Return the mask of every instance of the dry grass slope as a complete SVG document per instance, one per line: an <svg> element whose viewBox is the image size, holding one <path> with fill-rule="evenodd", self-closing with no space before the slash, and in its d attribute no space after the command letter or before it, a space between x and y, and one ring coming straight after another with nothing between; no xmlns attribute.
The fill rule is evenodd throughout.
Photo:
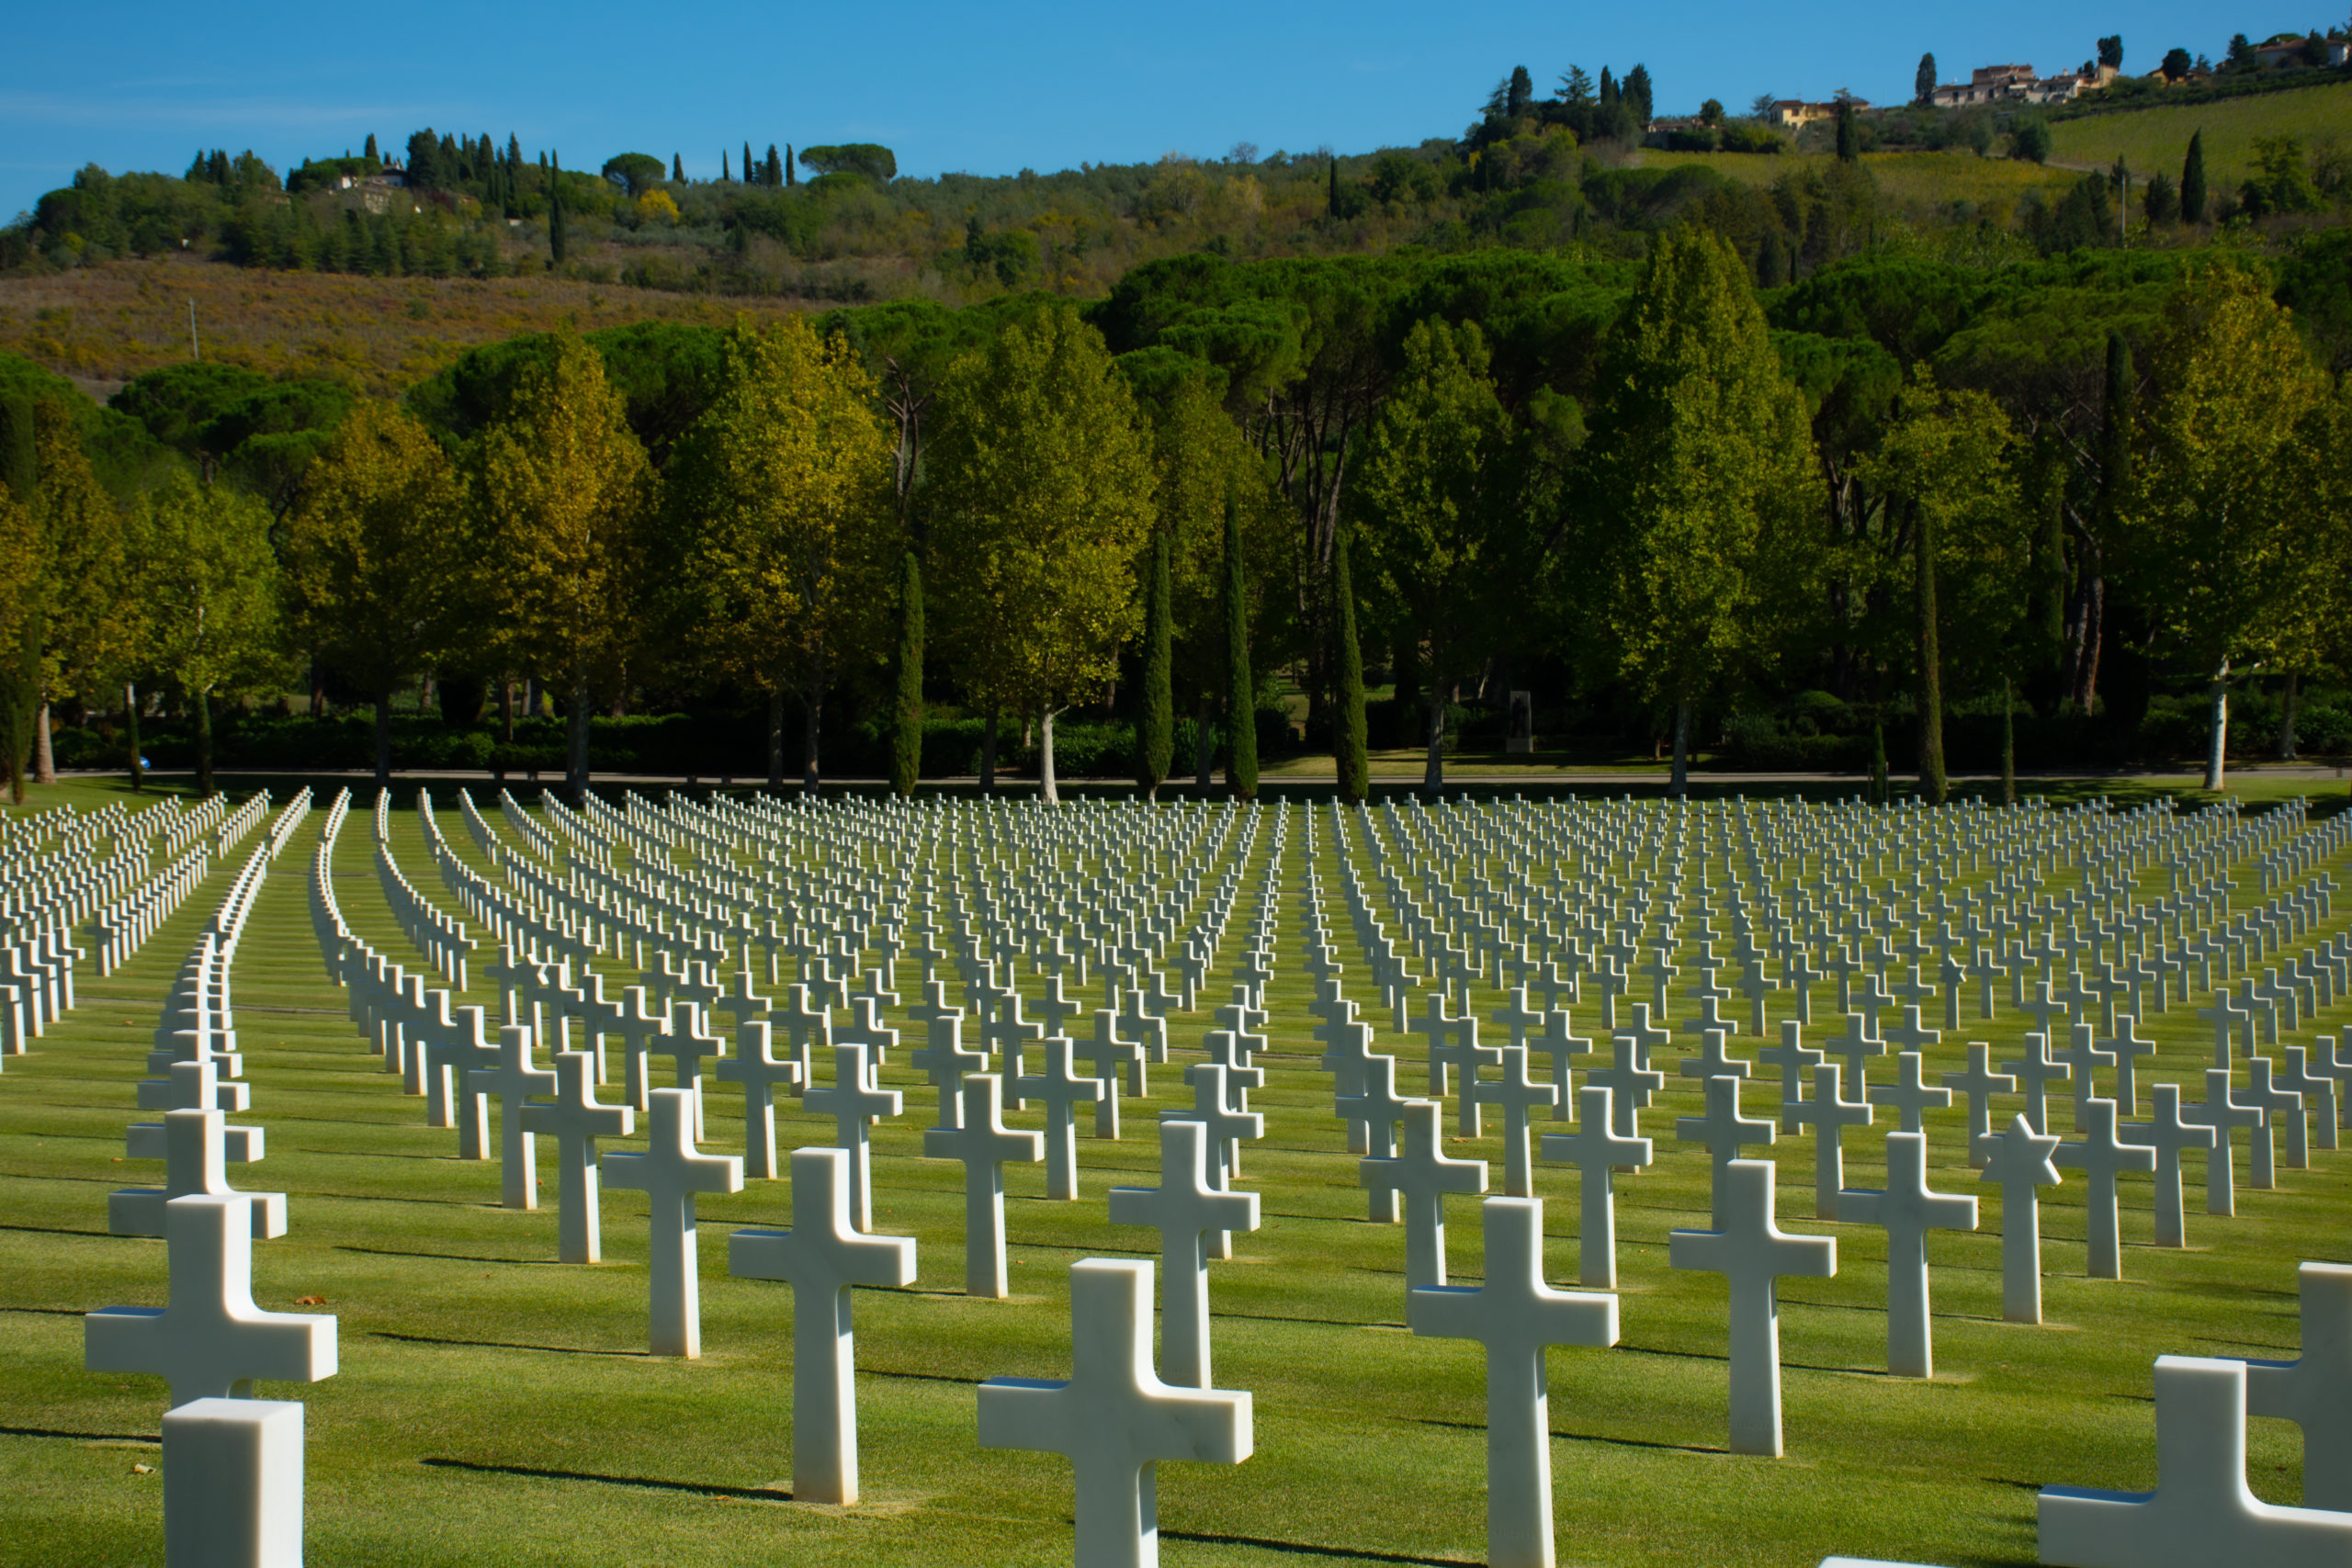
<svg viewBox="0 0 2352 1568"><path fill-rule="evenodd" d="M390 395L436 372L473 345L570 323L583 331L650 320L729 324L743 312L763 320L804 308L790 299L716 298L538 277L489 280L400 278L253 270L185 256L154 261L124 261L40 277L0 279L0 350L27 355L103 398L131 377L188 357L188 302L195 300L203 356L271 374L319 375L343 380L371 395Z"/></svg>

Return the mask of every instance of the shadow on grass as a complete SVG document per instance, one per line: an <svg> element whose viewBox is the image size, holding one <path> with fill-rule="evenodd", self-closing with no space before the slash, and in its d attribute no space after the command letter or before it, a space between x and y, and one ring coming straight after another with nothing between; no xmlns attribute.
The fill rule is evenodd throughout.
<svg viewBox="0 0 2352 1568"><path fill-rule="evenodd" d="M983 1379L953 1377L947 1375L879 1370L861 1367L856 1370L859 1377L876 1377L895 1380L925 1381L950 1384L961 1387L977 1387Z"/></svg>
<svg viewBox="0 0 2352 1568"><path fill-rule="evenodd" d="M161 1437L141 1434L116 1434L66 1431L52 1429L0 1426L0 1436L94 1442L126 1443L160 1446Z"/></svg>
<svg viewBox="0 0 2352 1568"><path fill-rule="evenodd" d="M650 1359L650 1352L639 1350L599 1349L585 1348L440 1337L379 1330L373 1332L372 1337L404 1343L447 1347L498 1348L582 1356L635 1359Z"/></svg>
<svg viewBox="0 0 2352 1568"><path fill-rule="evenodd" d="M1673 1443L1553 1430L1548 1435L1555 1440L1600 1444L1654 1450L1682 1452L1712 1456L1727 1456L1730 1452L1727 1447ZM1405 1417L1411 1424L1482 1433L1488 1430L1487 1425L1427 1417Z"/></svg>
<svg viewBox="0 0 2352 1568"><path fill-rule="evenodd" d="M551 1265L554 1260L542 1258L523 1259L369 1247L350 1244L337 1244L335 1249L374 1256L417 1258L530 1267Z"/></svg>
<svg viewBox="0 0 2352 1568"><path fill-rule="evenodd" d="M452 1469L476 1473L510 1475L528 1478L581 1482L630 1488L675 1492L697 1495L722 1495L762 1501L791 1501L792 1494L785 1488L749 1487L637 1477L627 1477L568 1470L475 1462L427 1456L417 1462L426 1467Z"/></svg>
<svg viewBox="0 0 2352 1568"><path fill-rule="evenodd" d="M95 1237L102 1239L147 1239L151 1238L114 1237L111 1233L54 1227L14 1224L0 1224L0 1230L34 1234Z"/></svg>
<svg viewBox="0 0 2352 1568"><path fill-rule="evenodd" d="M1195 1532L1161 1529L1159 1539L1245 1547L1295 1555L1345 1560L1422 1565L1431 1568L1481 1568L1477 1560L1425 1557L1374 1550L1295 1542L1221 1533Z"/></svg>

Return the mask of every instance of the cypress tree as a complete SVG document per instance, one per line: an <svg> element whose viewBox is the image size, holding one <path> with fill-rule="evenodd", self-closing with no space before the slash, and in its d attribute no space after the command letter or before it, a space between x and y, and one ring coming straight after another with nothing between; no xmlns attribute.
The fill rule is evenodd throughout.
<svg viewBox="0 0 2352 1568"><path fill-rule="evenodd" d="M549 216L548 235L551 263L560 265L567 259L568 241L565 212L560 191L560 154L552 157L549 187Z"/></svg>
<svg viewBox="0 0 2352 1568"><path fill-rule="evenodd" d="M1342 526L1335 538L1331 579L1338 708L1333 734L1338 793L1342 801L1351 805L1362 804L1369 795L1368 736L1361 649L1356 626L1355 598L1352 589L1349 531Z"/></svg>
<svg viewBox="0 0 2352 1568"><path fill-rule="evenodd" d="M783 180L786 188L791 188L797 184L794 163L794 151L791 143L786 144L783 164Z"/></svg>
<svg viewBox="0 0 2352 1568"><path fill-rule="evenodd" d="M1259 785L1254 725L1255 689L1250 662L1246 605L1237 506L1233 496L1227 495L1225 515L1223 605L1227 634L1227 770L1228 789L1236 799L1253 802Z"/></svg>
<svg viewBox="0 0 2352 1568"><path fill-rule="evenodd" d="M902 564L901 614L898 654L892 779L894 792L902 798L911 796L921 773L922 730L922 685L925 631L921 567L915 552L907 551Z"/></svg>
<svg viewBox="0 0 2352 1568"><path fill-rule="evenodd" d="M2201 224L2205 220L2207 206L2207 183L2200 131L2191 134L2181 179L2180 197L2181 214L2184 221L2191 225Z"/></svg>
<svg viewBox="0 0 2352 1568"><path fill-rule="evenodd" d="M743 143L741 159L742 181L747 185L754 183L758 173L748 140Z"/></svg>
<svg viewBox="0 0 2352 1568"><path fill-rule="evenodd" d="M784 176L782 161L775 144L770 144L766 153L763 171L764 184L771 188L779 187L783 183Z"/></svg>
<svg viewBox="0 0 2352 1568"><path fill-rule="evenodd" d="M731 183L731 174L729 168L729 154L727 150L722 149L722 167L721 183Z"/></svg>
<svg viewBox="0 0 2352 1568"><path fill-rule="evenodd" d="M672 175L673 181L678 183L684 183L685 178L683 172L682 155L673 152L673 158Z"/></svg>
<svg viewBox="0 0 2352 1568"><path fill-rule="evenodd" d="M1856 163L1859 157L1859 136L1852 103L1841 100L1838 109L1836 130L1836 155L1838 162L1848 164Z"/></svg>
<svg viewBox="0 0 2352 1568"><path fill-rule="evenodd" d="M1172 671L1172 605L1169 543L1165 531L1154 529L1147 604L1141 707L1138 716L1136 755L1138 790L1147 801L1156 800L1157 789L1169 774L1173 754Z"/></svg>
<svg viewBox="0 0 2352 1568"><path fill-rule="evenodd" d="M2136 416L2136 373L2130 344L2120 333L2111 331L2108 336L2105 383L2098 453L2100 470L2099 513L2102 527L2110 532L2118 524L2122 496L2130 482L2132 459L2131 438Z"/></svg>
<svg viewBox="0 0 2352 1568"><path fill-rule="evenodd" d="M1336 218L1339 197L1339 177L1338 162L1336 154L1330 160L1329 170L1329 186L1327 197L1327 217Z"/></svg>
<svg viewBox="0 0 2352 1568"><path fill-rule="evenodd" d="M1915 522L1916 581L1917 601L1919 659L1918 691L1918 769L1921 795L1930 805L1942 805L1947 794L1942 728L1935 525L1931 509L1918 506Z"/></svg>

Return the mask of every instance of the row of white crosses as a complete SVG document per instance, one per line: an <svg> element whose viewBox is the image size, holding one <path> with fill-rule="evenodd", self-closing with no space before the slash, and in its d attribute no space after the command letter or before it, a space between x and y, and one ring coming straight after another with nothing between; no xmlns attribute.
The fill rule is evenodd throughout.
<svg viewBox="0 0 2352 1568"><path fill-rule="evenodd" d="M165 1555L170 1563L294 1568L302 1561L303 1405L253 1396L255 1381L314 1382L337 1371L336 1321L332 1315L265 1312L252 1298L252 1244L287 1232L284 1195L234 1191L223 1177L223 1160L258 1161L265 1146L260 1127L228 1127L226 1112L249 1109L247 1085L218 1076L239 1066L227 990L230 966L267 866L309 815L311 796L305 789L281 813L266 842L246 862L203 932L166 1009L138 1097L141 1109L163 1109L163 1121L132 1124L125 1144L129 1157L164 1161L164 1187L119 1190L108 1195L109 1227L116 1235L159 1235L166 1242L167 1305L107 1308L85 1316L85 1363L91 1371L151 1373L166 1379L171 1393L162 1425ZM258 814L242 809L232 820L248 828Z"/></svg>

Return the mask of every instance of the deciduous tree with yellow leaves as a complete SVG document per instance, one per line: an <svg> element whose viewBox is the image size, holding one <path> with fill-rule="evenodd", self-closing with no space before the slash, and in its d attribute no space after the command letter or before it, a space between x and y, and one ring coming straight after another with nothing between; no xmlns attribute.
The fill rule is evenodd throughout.
<svg viewBox="0 0 2352 1568"><path fill-rule="evenodd" d="M762 691L768 698L767 763L771 787L783 782L783 702L787 692L798 695L806 716L803 787L818 786L823 694L856 653L878 649L892 626L893 576L900 562L894 519L893 438L878 413L874 383L844 340L820 341L804 318L792 316L763 331L741 325L729 337L722 389L673 456L669 512L679 555L688 637L707 670Z"/></svg>

